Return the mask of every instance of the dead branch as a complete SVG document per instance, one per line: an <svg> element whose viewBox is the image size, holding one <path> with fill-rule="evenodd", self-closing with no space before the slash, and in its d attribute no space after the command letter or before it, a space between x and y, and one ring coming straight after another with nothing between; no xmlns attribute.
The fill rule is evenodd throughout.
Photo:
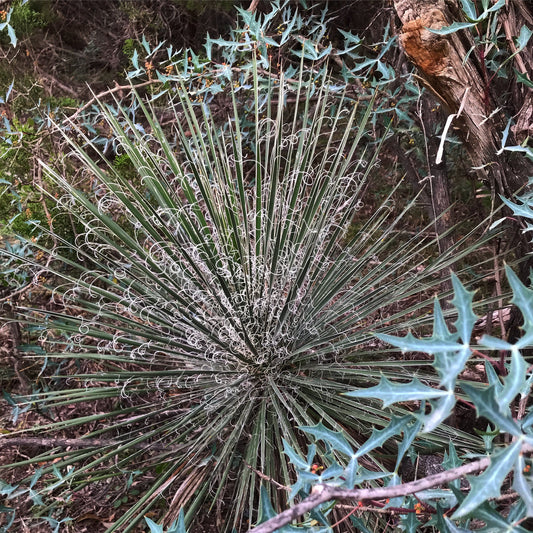
<svg viewBox="0 0 533 533"><path fill-rule="evenodd" d="M487 468L491 461L490 457L485 457L480 460L417 480L399 485L387 487L356 489L345 489L333 486L321 484L314 487L310 495L301 502L254 528L250 529L248 533L271 533L320 505L331 500L355 500L359 501L376 500L405 496L448 483L465 475L479 472ZM522 453L533 453L533 446L523 444Z"/></svg>

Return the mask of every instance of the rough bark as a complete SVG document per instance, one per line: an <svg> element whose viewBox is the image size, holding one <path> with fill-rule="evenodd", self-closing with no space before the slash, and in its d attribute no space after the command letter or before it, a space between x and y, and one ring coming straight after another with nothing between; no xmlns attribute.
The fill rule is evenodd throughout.
<svg viewBox="0 0 533 533"><path fill-rule="evenodd" d="M493 98L491 74L487 72L482 50L475 47L473 36L467 29L444 36L435 35L426 28L439 29L461 19L461 11L456 0L394 0L395 7L403 26L400 36L400 42L406 53L417 67L422 82L444 105L449 113L457 114L461 108L460 116L454 118L454 123L480 179L489 182L497 192L509 197L526 184L528 175L533 173L533 165L523 158L513 158L509 153L497 154L501 144L501 133L508 122L503 109L498 112ZM517 111L509 110L512 115L518 111L514 132L520 140L531 130L530 118L533 111L530 89L516 84L512 104ZM509 40L509 46L513 46L512 38L517 36L522 23L527 21L529 14L521 0L510 0L509 5L501 15L501 20ZM518 71L531 72L533 67L529 53L521 52L515 59Z"/></svg>
<svg viewBox="0 0 533 533"><path fill-rule="evenodd" d="M485 48L476 46L472 33L467 29L443 36L430 32L428 28L439 29L456 21L464 21L458 0L394 0L395 9L403 25L400 35L400 42L406 54L417 67L422 83L442 102L448 112L455 115L454 120L455 132L462 140L478 179L489 184L492 191L509 198L528 185L528 178L533 175L533 163L523 156L500 150L502 133L510 116L514 118L514 124L506 145L520 144L533 132L533 90L512 80L506 91L510 96L503 102L494 75L485 67ZM523 24L533 29L533 17L522 0L508 0L507 5L499 11L499 29L504 31L510 52L516 51L513 39L517 37ZM533 72L533 47L519 52L513 59L513 68L524 74ZM513 245L517 258L525 258L531 250L529 236L514 230ZM521 319L519 311L514 307L507 339L511 341L520 335L519 326ZM522 281L529 285L529 273L533 263L531 256L520 264L519 276Z"/></svg>

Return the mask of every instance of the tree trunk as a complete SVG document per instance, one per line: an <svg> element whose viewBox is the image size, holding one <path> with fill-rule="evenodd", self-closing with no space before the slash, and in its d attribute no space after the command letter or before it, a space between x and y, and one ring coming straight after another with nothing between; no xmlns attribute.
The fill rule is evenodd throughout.
<svg viewBox="0 0 533 533"><path fill-rule="evenodd" d="M490 185L492 191L511 199L515 193L528 185L528 178L533 175L533 163L523 155L500 150L502 135L509 117L514 117L514 125L511 129L506 146L517 145L533 134L533 91L525 85L517 83L516 77L512 74L507 87L503 87L497 77L487 69L485 56L489 49L485 44L476 44L472 33L468 29L442 36L430 32L427 28L440 29L456 21L465 22L458 0L394 0L395 9L403 25L400 35L400 42L407 55L417 67L422 83L442 102L448 113L455 115L453 122L455 133L459 135L468 154L478 179ZM522 0L508 0L506 6L499 11L498 30L505 34L509 50L514 53L516 49L513 39L519 35L522 24L533 29L533 17ZM512 60L514 70L530 76L533 71L533 47L519 52ZM528 236L513 229L516 258L525 258L532 248ZM511 341L519 336L520 313L515 307L507 337ZM521 263L519 276L524 283L529 284L529 275L533 262L530 257ZM509 95L502 101L502 94Z"/></svg>
<svg viewBox="0 0 533 533"><path fill-rule="evenodd" d="M431 32L426 28L439 29L456 21L464 21L457 0L394 0L395 7L403 26L400 36L400 42L406 53L419 70L421 81L444 105L449 113L458 114L453 121L468 153L479 179L490 183L495 190L509 198L518 190L526 185L528 176L533 173L533 164L524 158L505 152L497 154L501 146L501 137L507 122L503 109L496 111L493 75L486 70L483 47L477 48L470 30L462 30L442 37ZM525 86L514 83L512 102L505 102L515 109L507 109L510 115L519 114L512 132L520 140L531 134L533 110L532 91ZM522 0L510 0L507 8L502 9L500 19L512 50L514 44L512 39L517 36L523 22L533 27L530 15ZM514 58L516 70L524 73L533 71L533 54L523 51ZM517 144L510 135L507 144Z"/></svg>

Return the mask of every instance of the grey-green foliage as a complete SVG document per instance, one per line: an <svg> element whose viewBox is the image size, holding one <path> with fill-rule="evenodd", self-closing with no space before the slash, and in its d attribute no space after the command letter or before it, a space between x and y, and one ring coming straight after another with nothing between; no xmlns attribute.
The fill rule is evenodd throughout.
<svg viewBox="0 0 533 533"><path fill-rule="evenodd" d="M406 352L422 352L433 356L433 366L440 379L437 384L427 385L416 379L398 381L383 377L377 386L346 392L347 396L355 398L373 398L382 401L384 409L400 402L422 402L420 411L399 418L390 410L390 423L383 429L374 431L371 437L359 447L353 449L341 433L332 431L321 425L300 428L327 445L331 451L327 467L320 475L312 471L316 449L313 445L304 459L286 442L284 450L298 472L298 480L292 488L291 499L309 494L314 484L323 483L349 488L362 487L370 480L380 478L386 486L401 483L399 468L403 458L416 439L425 437L448 418L459 397L474 404L478 417L484 417L499 436L497 444L486 438L486 453L492 460L483 474L468 477L470 488L467 493L458 490L457 480L447 486L416 493L416 499L432 505L435 515L431 522L435 525L440 522L445 531L467 531L469 519L473 516L485 522L485 531L501 531L526 532L520 524L525 518L533 516L533 480L529 470L532 462L522 454L524 445L533 446L533 410L527 403L533 382L533 370L520 353L533 345L533 291L522 284L511 269L506 267L507 277L513 292L512 303L518 306L524 318L524 335L514 344L485 334L477 343L472 338L472 329L476 318L472 310L472 292L466 290L457 277L453 277L457 315L454 331L450 331L442 313L439 303L435 301L432 337L419 339L410 334L404 337L377 334L380 339ZM397 443L398 451L395 467L392 471L372 472L360 465L360 458L392 439ZM459 376L475 350L486 354L485 369L488 383L468 383ZM410 496L394 498L390 506L412 510L402 516L402 524L407 531L417 531L421 524L412 514L414 499ZM502 484L512 472L512 489L519 494L502 513L488 502L500 495ZM459 458L451 440L443 464L446 469L460 466L467 458ZM502 349L507 354L504 375L497 375L492 364L499 360ZM328 525L327 515L332 508L329 502L316 510L322 517L324 526ZM512 407L516 400L522 409ZM342 468L338 461L339 456L343 459Z"/></svg>
<svg viewBox="0 0 533 533"><path fill-rule="evenodd" d="M375 428L388 425L388 414L368 401L338 394L350 387L362 386L397 376L397 364L369 332L376 327L390 334L425 322L411 317L426 304L424 295L440 284L439 272L470 252L460 244L438 260L430 260L436 242L424 232L402 235L398 224L411 205L394 212L394 192L365 216L361 215L362 189L376 170L376 156L365 130L373 111L372 104L353 106L324 76L318 89L302 76L292 104L283 106L289 90L282 77L277 87L261 87L254 67L246 106L240 107L234 98L232 115L217 124L207 105L195 106L184 87L173 105L173 129L165 133L153 113L138 99L136 123L127 110L101 109L117 141L117 149L128 156L139 179L131 181L100 153L80 129L75 132L86 146L79 146L68 131L63 133L82 171L92 178L93 189L81 190L57 170L43 162L46 174L63 192L56 204L84 228L73 242L55 234L56 247L30 243L43 260L1 252L26 273L45 271L56 302L54 309L18 308L18 319L39 335L49 363L57 363L53 376L44 367L30 396L13 398L19 410L31 406L54 418L64 405L91 404L97 411L19 431L53 435L80 427L85 438L105 438L101 446L44 453L23 462L45 463L38 489L44 504L36 513L50 512L55 504L91 482L96 483L137 470L152 470L151 485L108 529L130 531L167 491L191 487L174 505L188 509L184 520L190 524L202 506L224 501L225 529L236 527L248 516L252 522L258 519L259 481L255 471L289 486L292 474L282 446L284 441L297 452L307 443L298 427L321 423L331 431L350 429L349 445L354 446ZM473 445L473 437L442 426L431 438L442 444L453 434L461 446ZM403 361L403 368L417 367L420 378L424 376L420 361ZM408 297L416 304L388 308ZM400 419L407 411L400 405L391 407ZM67 361L75 361L76 373L64 369ZM354 216L359 229L346 233ZM268 495L285 502L277 490ZM327 456L328 450L319 446L317 453ZM23 488L31 479L18 482Z"/></svg>

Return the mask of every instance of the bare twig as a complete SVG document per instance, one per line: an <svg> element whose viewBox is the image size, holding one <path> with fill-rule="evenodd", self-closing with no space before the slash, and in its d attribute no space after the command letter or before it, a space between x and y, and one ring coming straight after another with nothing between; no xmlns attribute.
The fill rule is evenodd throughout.
<svg viewBox="0 0 533 533"><path fill-rule="evenodd" d="M377 500L409 495L441 485L448 483L463 476L481 471L488 467L491 461L490 457L485 457L477 461L417 480L399 485L388 487L357 489L347 489L326 485L316 485L313 489L311 495L299 503L249 531L255 533L271 533L285 525L321 504L331 500L355 500L359 501L372 500ZM529 453L533 452L533 446L523 444L522 452Z"/></svg>
<svg viewBox="0 0 533 533"><path fill-rule="evenodd" d="M115 440L97 439L60 438L24 437L11 437L6 435L0 437L0 447L11 446L33 446L70 448L85 448L115 446L123 446L124 442ZM174 451L181 447L155 443L136 443L130 447L137 449L142 449L158 451Z"/></svg>
<svg viewBox="0 0 533 533"><path fill-rule="evenodd" d="M253 13L256 9L258 5L260 0L252 0L248 9L246 10Z"/></svg>

